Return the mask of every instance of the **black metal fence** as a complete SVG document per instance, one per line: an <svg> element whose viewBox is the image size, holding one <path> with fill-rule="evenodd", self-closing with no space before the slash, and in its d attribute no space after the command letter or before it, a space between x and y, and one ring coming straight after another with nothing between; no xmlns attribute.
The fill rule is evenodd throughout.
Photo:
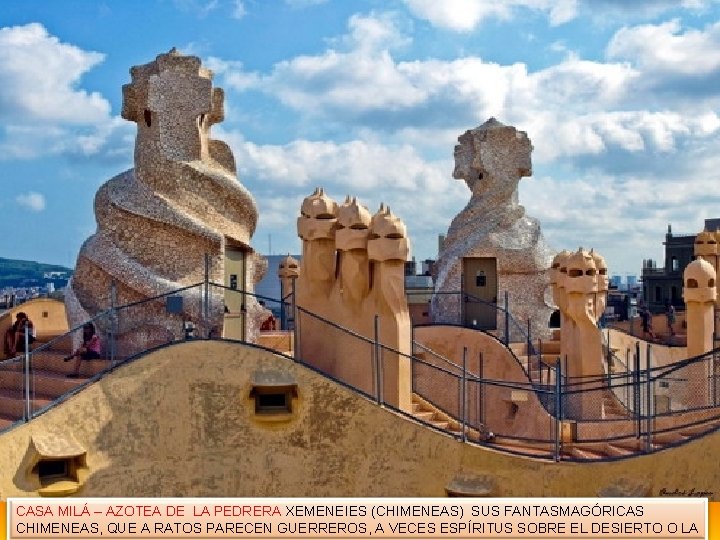
<svg viewBox="0 0 720 540"><path fill-rule="evenodd" d="M469 370L466 352L460 362L448 359L417 343L414 350L401 351L381 342L383 320L373 317L365 336L296 305L293 297L276 300L206 282L193 285L135 303L111 307L90 321L103 341L103 355L96 363L77 363L74 357L65 362L62 351L74 351L83 341L83 324L59 337L0 365L1 386L17 397L23 411L15 411L19 421L28 421L78 390L76 383L63 377L47 377L49 369L72 374L78 365L85 380L94 381L120 364L154 348L189 339L224 339L217 327L217 312L224 321L228 302L239 307L239 317L252 316L253 306L277 307L283 314L276 329L294 333L293 360L308 366L380 403L410 417L416 405L426 408L425 414L415 414L415 420L465 441L536 458L558 460L611 459L649 452L698 437L720 425L720 350L662 367L640 366L639 348L631 357L620 359L607 346L604 372L594 376L568 377L561 358L550 364L542 363L539 377L525 381L494 380L485 376L483 358L479 357L476 370ZM572 451L575 443L617 444L616 452L600 455ZM409 375L414 405L397 404L398 386ZM242 333L236 340L245 341L248 321L241 320ZM59 396L51 399L46 395L48 383Z"/></svg>

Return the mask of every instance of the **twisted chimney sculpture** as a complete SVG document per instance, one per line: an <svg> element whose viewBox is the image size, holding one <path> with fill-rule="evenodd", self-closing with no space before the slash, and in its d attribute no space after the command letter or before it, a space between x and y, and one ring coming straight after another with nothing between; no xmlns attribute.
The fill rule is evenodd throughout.
<svg viewBox="0 0 720 540"><path fill-rule="evenodd" d="M132 82L123 86L122 117L137 124L134 158L135 167L112 178L98 190L95 200L97 231L82 245L66 300L70 324L74 326L111 306L111 283L115 284L116 306L148 299L203 280L205 276L205 257L209 256L208 275L211 282L226 282L226 261L241 258L245 264L238 290L252 290L253 282L262 274L264 259L256 255L249 244L257 222L257 210L252 195L238 181L232 152L226 143L210 138L210 127L224 119L223 90L212 86L212 72L202 67L199 57L181 55L174 49L149 63L131 68ZM189 317L202 333L222 333L227 293L212 289L205 315L199 289L184 291L182 313L167 313L164 298L119 315L117 332L121 342L134 348L160 343L179 336L182 319ZM262 310L255 302L244 299L250 340ZM101 327L110 323L99 321Z"/></svg>

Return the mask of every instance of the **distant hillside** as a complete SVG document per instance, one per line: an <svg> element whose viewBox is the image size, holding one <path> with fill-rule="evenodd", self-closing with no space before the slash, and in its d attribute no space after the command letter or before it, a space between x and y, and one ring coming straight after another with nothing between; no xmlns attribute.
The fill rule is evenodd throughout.
<svg viewBox="0 0 720 540"><path fill-rule="evenodd" d="M67 282L67 278L72 274L72 269L58 265L47 264L30 261L8 259L0 257L0 288L5 287L26 287L43 285L50 281L54 282L57 286L62 286ZM43 276L49 272L59 272L66 273L66 277L55 277L48 279Z"/></svg>

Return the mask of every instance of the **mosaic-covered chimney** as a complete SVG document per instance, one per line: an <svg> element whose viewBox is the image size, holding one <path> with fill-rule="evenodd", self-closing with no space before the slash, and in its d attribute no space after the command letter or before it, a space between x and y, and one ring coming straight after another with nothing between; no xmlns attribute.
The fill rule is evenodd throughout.
<svg viewBox="0 0 720 540"><path fill-rule="evenodd" d="M164 298L119 312L116 331L119 339L119 354L165 342L181 336L183 320L192 319L200 334L227 335L251 339L263 310L251 298L236 291L251 291L265 258L258 257L249 245L257 220L257 209L252 196L237 179L235 162L228 144L210 137L211 126L223 120L223 90L212 86L212 72L202 66L199 57L181 55L174 49L151 62L131 68L131 82L123 86L122 117L137 124L134 158L135 167L107 181L98 191L95 200L97 231L82 245L66 300L71 327L110 307L112 286L116 290L115 306L146 300L204 280L206 268L210 282L228 286L228 290L212 287L206 303L201 297L202 288L193 288L180 293L182 305L171 314ZM228 320L228 306L238 309L237 319ZM100 331L110 331L108 321L99 320Z"/></svg>

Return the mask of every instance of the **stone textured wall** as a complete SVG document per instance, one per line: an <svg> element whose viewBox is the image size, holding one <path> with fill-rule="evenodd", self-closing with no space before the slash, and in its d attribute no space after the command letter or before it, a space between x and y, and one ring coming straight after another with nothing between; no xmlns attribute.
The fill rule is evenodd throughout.
<svg viewBox="0 0 720 540"><path fill-rule="evenodd" d="M34 495L33 487L26 479L25 468L32 434L69 433L87 452L89 475L78 496L444 496L446 487L458 478L489 478L497 496L594 496L632 485L636 495L658 495L662 488L713 492L709 500L720 501L720 463L716 455L720 433L651 455L612 462L582 464L542 462L508 455L463 443L398 415L288 359L254 347L239 344L202 341L169 346L121 368L31 422L0 435L0 498ZM249 394L256 371L269 370L294 378L298 385L297 414L287 422L265 423L256 420Z"/></svg>
<svg viewBox="0 0 720 540"><path fill-rule="evenodd" d="M212 86L212 72L202 67L198 57L182 55L173 50L149 63L130 69L132 82L123 86L123 118L136 123L135 167L114 177L100 188L94 201L98 230L82 246L66 301L71 326L78 324L110 306L111 281L117 285L117 304L138 301L204 280L205 254L210 256L210 280L221 284L224 278L224 251L228 242L248 250L248 276L256 278L252 269L263 266L249 246L257 219L257 210L251 194L238 182L232 152L224 142L209 138L211 126L223 120L223 90ZM120 320L120 334L140 347L180 332L182 316L189 316L202 333L213 327L222 328L223 306L221 293L215 290L210 303L210 321L201 321L199 289L185 291L185 314L171 316L165 313L163 300ZM252 301L249 306L251 328L261 315L261 309ZM248 279L248 290L252 290L254 279Z"/></svg>
<svg viewBox="0 0 720 540"><path fill-rule="evenodd" d="M504 290L510 293L510 313L521 326L525 327L529 318L532 322L531 331L534 337L548 338L548 322L553 308L548 289L549 281L547 270L551 261L552 254L546 245L537 220L526 215L525 210L518 202L518 183L522 177L531 175L531 143L526 134L491 118L482 125L461 135L454 154L455 160L454 178L464 180L471 191L471 199L463 210L453 219L440 252L437 264L436 292L460 292L464 257L497 257L498 285L498 302L501 307ZM439 295L433 301L433 322L455 323L461 308L459 295ZM498 328L503 328L504 323L498 311ZM510 334L514 340L522 336Z"/></svg>

